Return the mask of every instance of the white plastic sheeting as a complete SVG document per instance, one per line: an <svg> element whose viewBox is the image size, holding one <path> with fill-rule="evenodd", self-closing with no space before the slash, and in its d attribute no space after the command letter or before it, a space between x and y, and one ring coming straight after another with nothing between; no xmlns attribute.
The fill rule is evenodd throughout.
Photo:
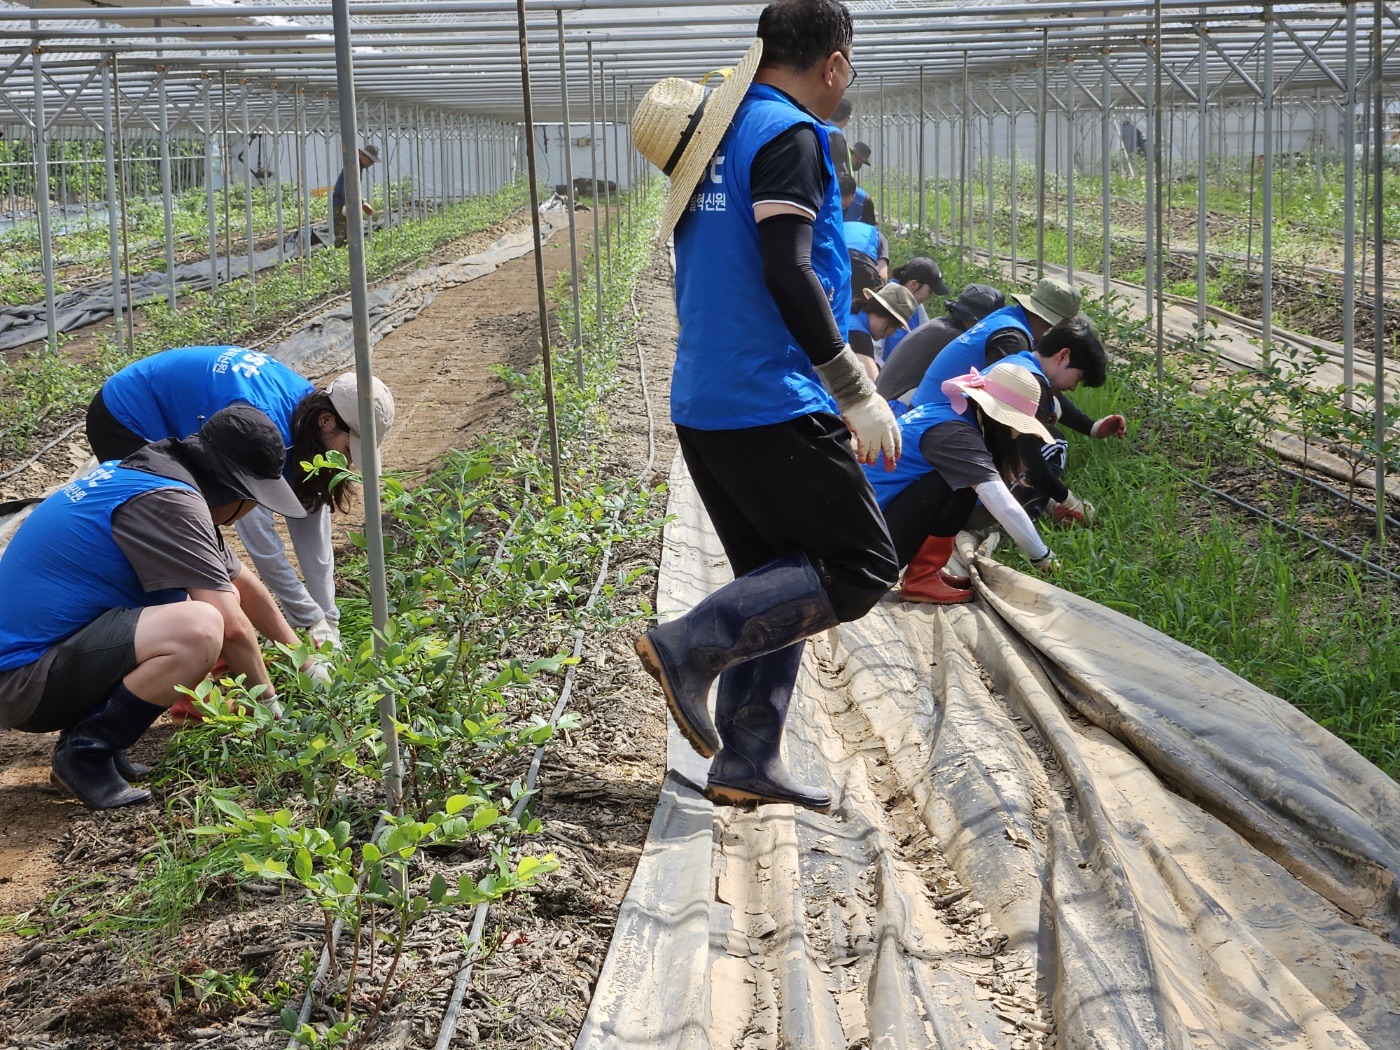
<svg viewBox="0 0 1400 1050"><path fill-rule="evenodd" d="M1399 921L1400 793L1395 783L1287 703L1258 690L1205 656L1130 619L980 556L972 560L978 603L949 609L884 601L865 618L811 644L786 736L790 765L834 791L830 817L770 806L752 813L712 809L694 789L705 768L672 729L672 768L577 1047L817 1047L1390 1048L1400 1045L1400 953L1390 942ZM657 607L672 616L730 577L683 466L677 466Z"/></svg>

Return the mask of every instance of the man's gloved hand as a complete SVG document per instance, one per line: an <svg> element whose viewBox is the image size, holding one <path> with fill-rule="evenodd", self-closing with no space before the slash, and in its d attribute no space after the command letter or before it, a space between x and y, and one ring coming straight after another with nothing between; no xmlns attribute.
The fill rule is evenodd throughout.
<svg viewBox="0 0 1400 1050"><path fill-rule="evenodd" d="M1048 501L1047 508L1051 513L1053 522L1057 524L1076 524L1086 527L1092 526L1095 519L1095 511L1093 505L1083 501L1070 492L1063 502Z"/></svg>
<svg viewBox="0 0 1400 1050"><path fill-rule="evenodd" d="M318 648L327 642L337 649L341 648L341 641L338 626L323 618L306 628L306 633L310 641Z"/></svg>
<svg viewBox="0 0 1400 1050"><path fill-rule="evenodd" d="M1043 577L1048 577L1054 574L1059 568L1059 562L1053 551L1049 551L1041 558L1032 560L1031 564L1038 574Z"/></svg>
<svg viewBox="0 0 1400 1050"><path fill-rule="evenodd" d="M1092 424L1090 431L1090 437L1097 439L1112 437L1124 437L1126 430L1126 419L1121 415L1114 414L1101 418Z"/></svg>
<svg viewBox="0 0 1400 1050"><path fill-rule="evenodd" d="M857 458L866 465L875 464L883 453L886 470L893 470L902 449L902 440L897 422L886 400L880 396L848 344L834 359L816 367L819 377L836 402L855 438Z"/></svg>

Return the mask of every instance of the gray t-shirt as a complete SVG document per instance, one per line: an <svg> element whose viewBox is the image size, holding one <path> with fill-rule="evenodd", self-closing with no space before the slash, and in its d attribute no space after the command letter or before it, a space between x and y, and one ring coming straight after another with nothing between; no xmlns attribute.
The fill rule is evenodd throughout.
<svg viewBox="0 0 1400 1050"><path fill-rule="evenodd" d="M199 493L179 487L143 493L126 502L112 516L113 539L131 564L146 592L171 588L233 591L233 580L243 569L213 524L207 505ZM0 674L0 725L11 726L24 723L40 703L57 650L54 646L35 662ZM110 644L111 638L94 639L94 644ZM75 645L83 640L74 635Z"/></svg>
<svg viewBox="0 0 1400 1050"><path fill-rule="evenodd" d="M925 432L919 443L920 452L952 489L971 488L998 479L999 473L978 427L969 422L953 420L935 425Z"/></svg>

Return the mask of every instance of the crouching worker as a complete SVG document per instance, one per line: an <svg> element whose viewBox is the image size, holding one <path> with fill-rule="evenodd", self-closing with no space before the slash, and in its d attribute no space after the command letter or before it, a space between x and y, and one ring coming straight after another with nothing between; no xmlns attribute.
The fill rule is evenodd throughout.
<svg viewBox="0 0 1400 1050"><path fill-rule="evenodd" d="M907 601L941 604L969 603L973 597L969 579L948 577L943 571L957 533L965 526L979 501L1008 532L1038 571L1052 571L1056 559L1009 488L1024 470L1022 446L1028 436L1034 449L1052 438L1037 415L1041 385L1033 371L1021 363L1001 362L983 375L976 372L946 380L941 387L949 401L927 403L899 417L904 451L894 473L866 470L884 515L901 566L907 566L899 596Z"/></svg>
<svg viewBox="0 0 1400 1050"><path fill-rule="evenodd" d="M286 449L269 417L245 404L215 413L192 438L155 442L121 461L108 461L46 498L17 531L0 562L0 727L38 733L61 731L53 757L53 778L91 809L108 809L149 801L150 793L127 782L146 772L123 754L178 697L176 687L194 688L223 654L232 675L244 675L247 686L271 686L259 647L258 632L291 646L298 640L261 582L229 553L218 531L259 505L293 518L306 513L282 475Z"/></svg>

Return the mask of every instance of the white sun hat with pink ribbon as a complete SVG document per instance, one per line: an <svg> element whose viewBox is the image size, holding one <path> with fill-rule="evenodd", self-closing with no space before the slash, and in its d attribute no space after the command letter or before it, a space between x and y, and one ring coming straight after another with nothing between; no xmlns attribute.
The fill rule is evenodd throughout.
<svg viewBox="0 0 1400 1050"><path fill-rule="evenodd" d="M1025 365L1006 362L997 364L985 373L980 373L974 368L966 375L951 378L941 384L942 391L947 395L954 410L961 414L966 412L968 400L974 401L988 417L1022 434L1035 434L1048 443L1054 440L1047 429L1036 417L1041 394L1040 383Z"/></svg>

